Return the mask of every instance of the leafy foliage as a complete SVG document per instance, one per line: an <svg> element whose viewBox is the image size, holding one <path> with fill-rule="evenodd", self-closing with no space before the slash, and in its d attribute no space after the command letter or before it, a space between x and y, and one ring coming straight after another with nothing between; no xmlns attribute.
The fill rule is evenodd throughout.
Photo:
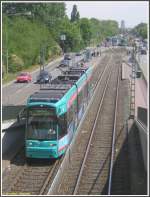
<svg viewBox="0 0 150 197"><path fill-rule="evenodd" d="M47 47L45 53L45 59L49 58L48 54L48 50L49 51L54 49L52 48L57 46L57 44L53 38L52 37L46 25L42 24L39 22L35 20L36 21L31 21L23 17L17 17L13 18L13 22L10 18L9 20L6 16L7 23L7 27L3 28L3 34L4 36L7 32L7 44L5 38L4 42L5 41L4 45L7 45L8 50L9 54L9 72L13 71L13 72L17 71L17 64L16 66L16 70L15 68L11 69L12 65L14 68L14 64L12 61L11 54L13 54L20 58L21 58L24 63L21 68L26 68L33 64L39 63L39 59L38 57L40 54L40 50L44 48L42 47Z"/></svg>
<svg viewBox="0 0 150 197"><path fill-rule="evenodd" d="M3 3L2 6L3 17L2 21L3 51L3 65L7 66L6 65L6 55L8 50L9 72L16 72L37 63L44 64L45 60L61 54L63 48L64 52L74 51L78 51L92 44L96 44L100 42L108 36L112 36L118 33L118 22L110 20L103 21L93 18L92 19L82 18L80 20L80 15L77 10L77 6L74 4L71 16L71 20L67 17L66 12L66 7L65 3L59 3ZM66 36L66 40L62 42L59 37L63 34L67 35Z"/></svg>
<svg viewBox="0 0 150 197"><path fill-rule="evenodd" d="M147 37L147 24L145 23L141 23L139 24L134 28L133 28L132 32L138 35L139 36L140 36L144 39L148 38Z"/></svg>
<svg viewBox="0 0 150 197"><path fill-rule="evenodd" d="M73 9L71 13L71 22L78 21L80 16L78 11L77 10L77 6L75 5L73 5Z"/></svg>

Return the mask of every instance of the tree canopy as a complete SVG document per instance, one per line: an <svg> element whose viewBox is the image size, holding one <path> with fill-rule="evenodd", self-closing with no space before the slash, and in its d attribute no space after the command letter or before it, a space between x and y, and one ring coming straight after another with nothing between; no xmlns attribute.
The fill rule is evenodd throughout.
<svg viewBox="0 0 150 197"><path fill-rule="evenodd" d="M141 23L139 24L133 28L132 32L136 34L138 35L136 36L140 36L144 39L148 38L147 37L147 24L145 23Z"/></svg>
<svg viewBox="0 0 150 197"><path fill-rule="evenodd" d="M44 63L44 60L48 60L48 59L61 54L63 48L65 52L74 51L78 51L88 46L92 45L96 45L108 36L112 36L118 33L119 28L117 22L112 20L100 20L93 18L90 19L86 18L81 18L76 5L74 5L72 11L71 15L71 19L67 16L66 11L66 7L65 3L60 2L54 3L13 3L2 3L2 10L3 16L2 21L3 53L3 67L5 67L7 58L6 58L8 50L8 57L9 63L8 67L10 72L15 72L22 69L38 63ZM62 34L66 34L66 40L63 42L59 39ZM29 15L28 13L32 13Z"/></svg>
<svg viewBox="0 0 150 197"><path fill-rule="evenodd" d="M79 11L78 13L77 9L77 6L75 5L73 5L73 8L71 14L71 22L78 21L80 17Z"/></svg>

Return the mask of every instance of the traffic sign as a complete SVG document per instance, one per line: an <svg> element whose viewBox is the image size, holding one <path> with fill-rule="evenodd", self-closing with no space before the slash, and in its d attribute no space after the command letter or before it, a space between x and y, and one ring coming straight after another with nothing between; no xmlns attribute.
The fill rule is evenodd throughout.
<svg viewBox="0 0 150 197"><path fill-rule="evenodd" d="M66 35L61 35L60 38L62 40L66 40Z"/></svg>

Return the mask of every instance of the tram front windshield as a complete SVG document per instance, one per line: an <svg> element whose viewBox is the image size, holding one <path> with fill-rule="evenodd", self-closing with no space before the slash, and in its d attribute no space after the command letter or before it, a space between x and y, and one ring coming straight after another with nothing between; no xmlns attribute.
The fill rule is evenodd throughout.
<svg viewBox="0 0 150 197"><path fill-rule="evenodd" d="M57 138L57 120L54 109L44 108L31 108L28 110L27 123L27 128L26 135L26 139L31 140L56 140Z"/></svg>

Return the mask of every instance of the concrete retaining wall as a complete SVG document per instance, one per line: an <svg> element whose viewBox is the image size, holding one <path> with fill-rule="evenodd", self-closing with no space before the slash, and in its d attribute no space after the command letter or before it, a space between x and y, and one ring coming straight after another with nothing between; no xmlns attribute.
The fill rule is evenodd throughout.
<svg viewBox="0 0 150 197"><path fill-rule="evenodd" d="M12 150L15 146L15 149L18 149L24 145L25 133L25 128L23 127L18 127L20 128L8 129L7 131L3 132L1 138L2 136L2 155L6 154L7 152L12 151L11 148Z"/></svg>
<svg viewBox="0 0 150 197"><path fill-rule="evenodd" d="M2 106L2 121L14 119L16 119L16 118L20 111L24 109L25 107L25 105L13 106L15 105L11 105L7 106Z"/></svg>
<svg viewBox="0 0 150 197"><path fill-rule="evenodd" d="M132 122L128 122L128 145L129 159L129 163L130 175L129 173L130 179L130 184L131 194L134 195L146 195L147 193L147 173L145 169L143 156L143 152L141 146L141 139L144 139L142 140L143 142L147 141L145 138L144 134L142 131L140 132L138 127L135 121L133 120L128 120ZM145 148L147 147L145 146L144 146Z"/></svg>
<svg viewBox="0 0 150 197"><path fill-rule="evenodd" d="M146 129L138 120L135 120L137 126L139 131L140 141L141 145L142 153L144 164L145 169L147 172L147 148L148 150L147 143L147 139L148 137Z"/></svg>

